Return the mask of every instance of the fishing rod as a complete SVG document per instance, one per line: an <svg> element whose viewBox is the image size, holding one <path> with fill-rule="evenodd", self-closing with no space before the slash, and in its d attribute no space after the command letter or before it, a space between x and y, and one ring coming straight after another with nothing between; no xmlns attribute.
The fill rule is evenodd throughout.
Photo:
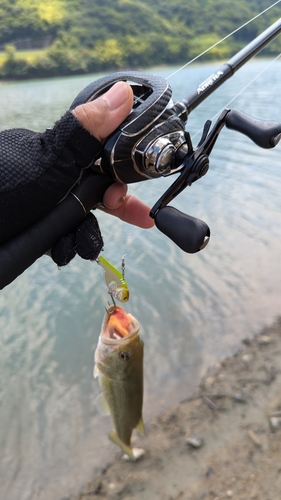
<svg viewBox="0 0 281 500"><path fill-rule="evenodd" d="M218 69L218 70L180 101L174 104L172 100L172 89L163 78L146 73L131 71L118 72L94 81L81 91L71 105L70 110L81 104L95 99L104 93L118 81L125 81L131 84L134 95L133 109L130 115L105 142L101 156L90 169L86 169L80 183L52 210L48 214L24 231L15 236L0 246L0 289L4 288L40 257L51 249L58 240L77 228L83 221L86 215L101 202L105 191L114 182L133 183L149 179L178 174L177 178L151 209L150 215L155 221L156 227L172 240L185 252L194 253L206 247L210 237L210 229L204 221L183 213L168 205L179 193L206 174L209 168L209 158L220 132L224 126L246 135L261 148L274 148L281 138L281 124L273 121L262 121L249 116L238 110L223 110L213 127L209 119L205 124L201 138L197 146L193 147L190 135L185 129L189 114L203 101L247 62L281 33L281 18L280 18Z"/></svg>

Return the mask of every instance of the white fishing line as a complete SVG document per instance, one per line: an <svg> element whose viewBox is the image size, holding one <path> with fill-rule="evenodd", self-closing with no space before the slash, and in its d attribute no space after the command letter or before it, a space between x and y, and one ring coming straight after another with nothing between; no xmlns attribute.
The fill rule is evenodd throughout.
<svg viewBox="0 0 281 500"><path fill-rule="evenodd" d="M250 81L229 101L211 118L212 123L215 119L216 119L225 108L229 108L227 107L248 88L264 73L281 57L281 53L277 56L268 64ZM142 183L134 190L132 190L131 194L136 195L143 187L143 183ZM194 140L198 135L202 133L203 129L203 127L202 127L192 136L192 140ZM278 0L280 1L276 3L279 3L281 0ZM143 181L146 182L147 184L147 181Z"/></svg>
<svg viewBox="0 0 281 500"><path fill-rule="evenodd" d="M173 76L197 60L212 49L227 39L231 36L236 33L244 27L248 25L259 17L264 14L272 8L279 4L281 0L278 0L270 6L258 14L248 21L243 24L214 44L205 50L178 69L167 77L166 80L170 79Z"/></svg>
<svg viewBox="0 0 281 500"><path fill-rule="evenodd" d="M249 20L237 28L220 40L208 48L198 55L181 67L169 75L166 79L167 80L178 73L185 68L197 60L202 56L212 49L249 24L264 14L277 5L281 2L281 0L277 0L277 1ZM257 79L277 60L278 60L281 55L281 53L274 59L262 70L242 89L217 113L213 117L211 120L212 121L226 108L240 95ZM134 189L130 189L130 194L135 195L141 191L143 187L143 182ZM203 127L195 133L192 137L193 140L198 134L202 133ZM124 223L122 225L122 234L123 230Z"/></svg>

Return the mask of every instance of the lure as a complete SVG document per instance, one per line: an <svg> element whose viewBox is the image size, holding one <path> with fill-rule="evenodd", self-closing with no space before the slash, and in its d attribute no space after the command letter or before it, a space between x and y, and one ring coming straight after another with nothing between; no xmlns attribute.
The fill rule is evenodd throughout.
<svg viewBox="0 0 281 500"><path fill-rule="evenodd" d="M127 302L129 299L129 291L127 283L124 277L124 273L125 265L124 256L122 259L122 273L106 259L100 255L96 261L104 270L104 278L108 289L108 293L110 294L112 298L117 300L121 302Z"/></svg>

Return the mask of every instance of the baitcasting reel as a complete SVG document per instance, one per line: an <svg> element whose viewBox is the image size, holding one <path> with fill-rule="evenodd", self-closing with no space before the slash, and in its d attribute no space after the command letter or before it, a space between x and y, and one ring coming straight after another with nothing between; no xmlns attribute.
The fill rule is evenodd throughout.
<svg viewBox="0 0 281 500"><path fill-rule="evenodd" d="M125 183L131 183L174 174L179 174L174 182L152 208L150 214L159 230L168 236L183 250L189 253L194 253L204 248L209 241L210 230L206 223L166 205L184 189L206 174L209 168L209 157L220 132L224 125L247 135L260 147L273 148L281 138L281 125L277 122L266 122L252 118L237 110L224 110L211 130L211 121L206 122L199 144L194 149L189 133L184 130L190 109L196 106L196 94L191 101L187 98L173 105L172 98L172 91L167 81L160 77L149 74L130 71L115 73L100 79L87 86L77 97L71 105L71 110L78 105L95 99L104 93L117 81L127 81L131 85L134 95L134 102L131 114L105 142L102 155L92 167L93 173L100 173L113 180ZM197 88L198 101L201 93L213 83L209 79ZM215 80L225 74L220 69ZM79 197L79 186L75 191L75 195ZM97 189L93 183L92 189Z"/></svg>

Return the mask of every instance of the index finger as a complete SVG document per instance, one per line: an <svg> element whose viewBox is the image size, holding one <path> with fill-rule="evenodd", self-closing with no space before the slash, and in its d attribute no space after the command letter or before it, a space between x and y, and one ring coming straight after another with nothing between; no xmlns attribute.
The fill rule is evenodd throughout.
<svg viewBox="0 0 281 500"><path fill-rule="evenodd" d="M97 207L107 213L111 215L115 216L124 221L130 224L132 224L145 229L148 229L154 226L154 221L149 215L150 211L150 207L137 198L132 195L127 194L124 198L123 202L115 209L109 209L105 207Z"/></svg>

